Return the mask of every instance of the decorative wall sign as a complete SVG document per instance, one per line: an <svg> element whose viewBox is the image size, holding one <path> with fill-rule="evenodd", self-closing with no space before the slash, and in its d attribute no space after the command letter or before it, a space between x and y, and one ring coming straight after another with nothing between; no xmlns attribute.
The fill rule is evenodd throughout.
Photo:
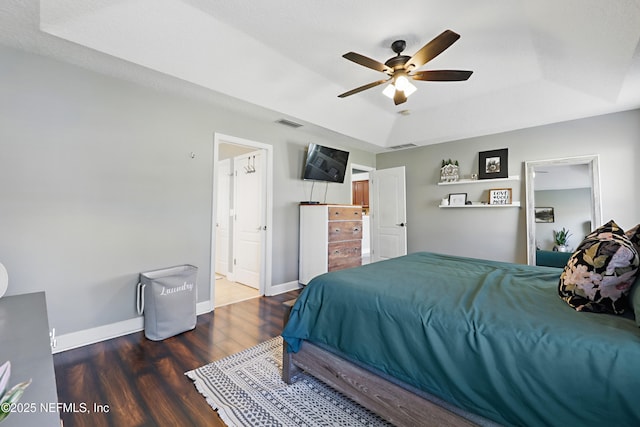
<svg viewBox="0 0 640 427"><path fill-rule="evenodd" d="M441 173L440 182L453 182L458 181L459 177L459 165L457 160L453 162L450 158L448 161L442 160Z"/></svg>
<svg viewBox="0 0 640 427"><path fill-rule="evenodd" d="M508 178L508 149L503 149L481 152L479 152L479 162L478 175L479 179Z"/></svg>
<svg viewBox="0 0 640 427"><path fill-rule="evenodd" d="M489 189L489 205L508 205L512 204L512 188L501 188L499 189Z"/></svg>

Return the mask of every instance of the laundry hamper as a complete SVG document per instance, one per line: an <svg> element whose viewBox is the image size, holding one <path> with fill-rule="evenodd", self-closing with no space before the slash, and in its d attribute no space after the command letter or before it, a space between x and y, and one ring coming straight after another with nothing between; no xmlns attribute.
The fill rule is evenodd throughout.
<svg viewBox="0 0 640 427"><path fill-rule="evenodd" d="M137 289L137 306L138 314L144 314L144 330L146 338L155 341L162 340L195 328L196 322L196 311L197 289L196 283L197 273L197 267L190 265L183 265L164 269L141 273Z"/></svg>

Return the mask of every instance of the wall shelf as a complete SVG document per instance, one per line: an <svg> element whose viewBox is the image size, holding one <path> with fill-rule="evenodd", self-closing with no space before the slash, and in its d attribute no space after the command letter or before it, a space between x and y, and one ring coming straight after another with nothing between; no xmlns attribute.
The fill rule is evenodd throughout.
<svg viewBox="0 0 640 427"><path fill-rule="evenodd" d="M494 205L486 204L478 204L478 203L470 205L453 205L455 206L447 205L439 205L440 208L508 208L521 207L520 202L517 201L510 204L502 205L492 204Z"/></svg>
<svg viewBox="0 0 640 427"><path fill-rule="evenodd" d="M520 175L514 175L507 178L483 179L479 179L475 180L469 179L459 179L458 181L448 182L439 182L436 184L440 186L449 185L473 184L484 183L500 182L509 181L520 181Z"/></svg>

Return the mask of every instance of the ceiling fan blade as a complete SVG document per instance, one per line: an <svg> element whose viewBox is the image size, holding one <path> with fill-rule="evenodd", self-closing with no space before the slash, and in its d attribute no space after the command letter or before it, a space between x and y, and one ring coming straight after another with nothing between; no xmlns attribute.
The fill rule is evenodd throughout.
<svg viewBox="0 0 640 427"><path fill-rule="evenodd" d="M347 97L349 96L360 92L374 87L384 83L390 80L391 79L385 79L367 84L338 95L338 97L343 98Z"/></svg>
<svg viewBox="0 0 640 427"><path fill-rule="evenodd" d="M405 91L396 90L394 94L394 104L397 105L401 104L407 101L407 98L404 92Z"/></svg>
<svg viewBox="0 0 640 427"><path fill-rule="evenodd" d="M405 65L405 69L409 70L412 65L416 69L425 64L437 56L449 47L460 38L460 35L450 30L446 30L436 37L420 49Z"/></svg>
<svg viewBox="0 0 640 427"><path fill-rule="evenodd" d="M427 71L419 71L411 75L410 75L414 80L429 81L461 81L468 80L471 75L474 71L454 70L429 70Z"/></svg>
<svg viewBox="0 0 640 427"><path fill-rule="evenodd" d="M391 73L393 70L386 65L380 62L354 52L349 52L343 55L344 58L363 66L370 68L377 71Z"/></svg>

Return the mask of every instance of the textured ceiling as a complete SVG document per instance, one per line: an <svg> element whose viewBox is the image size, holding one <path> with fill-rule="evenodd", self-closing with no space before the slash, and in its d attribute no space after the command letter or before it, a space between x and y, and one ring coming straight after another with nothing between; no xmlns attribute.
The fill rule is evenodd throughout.
<svg viewBox="0 0 640 427"><path fill-rule="evenodd" d="M455 1L409 0L390 6L389 1L369 0L340 1L282 0L258 1L236 0L4 0L0 5L0 43L53 57L91 69L152 86L166 86L207 97L230 107L266 117L284 117L301 122L311 131L351 137L366 142L375 151L402 144L424 145L636 108L640 108L640 0L605 2L598 0ZM446 28L461 34L459 41L421 69L469 69L475 72L467 82L415 82L419 90L398 107L381 94L382 86L342 99L336 98L339 93L384 78L382 74L345 60L340 56L351 50L382 62L394 55L389 46L396 38L408 41L405 53L411 55Z"/></svg>

